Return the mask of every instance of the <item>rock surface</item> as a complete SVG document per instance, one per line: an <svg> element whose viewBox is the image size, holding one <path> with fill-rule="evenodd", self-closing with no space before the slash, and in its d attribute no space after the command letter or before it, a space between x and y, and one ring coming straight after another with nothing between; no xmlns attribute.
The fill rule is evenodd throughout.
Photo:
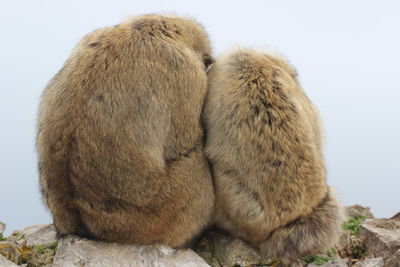
<svg viewBox="0 0 400 267"><path fill-rule="evenodd" d="M88 240L74 236L70 236L59 241L59 246L55 256L53 266L56 267L73 267L77 266L93 267L126 266L149 267L153 266L164 267L176 267L180 266L195 267L208 267L209 265L200 257L190 249L175 250L165 246L150 246L128 245L119 245L114 243L110 243Z"/></svg>
<svg viewBox="0 0 400 267"><path fill-rule="evenodd" d="M10 261L2 255L0 253L0 266L3 267L16 267L19 266Z"/></svg>
<svg viewBox="0 0 400 267"><path fill-rule="evenodd" d="M351 218L362 217L360 216L367 218L365 219L370 219L374 218L373 214L371 212L369 207L365 207L360 205L353 205L351 206L347 206L345 209L345 210L347 217Z"/></svg>
<svg viewBox="0 0 400 267"><path fill-rule="evenodd" d="M400 248L400 218L395 219L372 219L364 221L361 225L360 230L360 237L364 243L368 253L377 257L383 257L385 260L393 256Z"/></svg>
<svg viewBox="0 0 400 267"><path fill-rule="evenodd" d="M400 267L400 249L395 253L388 259L387 260L385 264L385 267Z"/></svg>
<svg viewBox="0 0 400 267"><path fill-rule="evenodd" d="M218 231L208 231L195 247L194 250L212 266L233 266L237 267L254 266L269 266L273 264L272 260L261 256L258 251L242 240L233 237L225 233Z"/></svg>
<svg viewBox="0 0 400 267"><path fill-rule="evenodd" d="M356 267L383 267L384 263L383 258L381 257L377 258L371 258L365 259L354 264L353 266Z"/></svg>
<svg viewBox="0 0 400 267"><path fill-rule="evenodd" d="M4 223L0 221L0 237L2 235L6 227L6 225Z"/></svg>
<svg viewBox="0 0 400 267"><path fill-rule="evenodd" d="M319 265L319 267L348 267L348 259L337 259L337 260L323 264L324 265ZM307 267L318 267L318 265L312 264L308 264Z"/></svg>
<svg viewBox="0 0 400 267"><path fill-rule="evenodd" d="M34 246L52 243L57 242L56 236L56 232L54 226L55 225L49 224L47 225L36 225L25 228L21 233L25 236L27 246Z"/></svg>

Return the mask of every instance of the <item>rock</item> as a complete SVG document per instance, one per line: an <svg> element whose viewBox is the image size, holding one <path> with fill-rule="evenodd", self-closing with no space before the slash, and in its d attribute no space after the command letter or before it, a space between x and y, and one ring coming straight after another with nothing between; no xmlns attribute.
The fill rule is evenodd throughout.
<svg viewBox="0 0 400 267"><path fill-rule="evenodd" d="M49 243L51 244L42 245L35 247L32 252L29 259L29 267L52 267L53 261L57 247L57 243Z"/></svg>
<svg viewBox="0 0 400 267"><path fill-rule="evenodd" d="M358 237L354 235L349 231L343 231L341 235L338 243L336 247L337 250L340 257L345 258L362 259L365 255L365 251L366 253L365 247L361 239Z"/></svg>
<svg viewBox="0 0 400 267"><path fill-rule="evenodd" d="M368 253L377 257L382 257L386 260L396 253L400 248L400 220L394 219L371 219L365 221L361 224L360 231L360 237L364 243Z"/></svg>
<svg viewBox="0 0 400 267"><path fill-rule="evenodd" d="M367 218L365 219L370 219L374 218L373 214L371 212L369 207L365 207L360 205L353 205L351 206L347 206L345 209L346 214L348 218L354 218L359 217L361 216Z"/></svg>
<svg viewBox="0 0 400 267"><path fill-rule="evenodd" d="M383 267L384 263L382 256L377 258L371 258L365 259L354 264L353 267Z"/></svg>
<svg viewBox="0 0 400 267"><path fill-rule="evenodd" d="M30 246L34 246L52 243L57 242L56 236L56 232L53 224L49 224L47 225L36 225L25 228L22 232L22 233L25 237L26 241L26 245Z"/></svg>
<svg viewBox="0 0 400 267"><path fill-rule="evenodd" d="M322 265L319 265L319 267L348 267L348 259L346 258L344 259L338 259L334 261L326 263ZM311 263L306 266L308 267L318 267L318 266L312 263Z"/></svg>
<svg viewBox="0 0 400 267"><path fill-rule="evenodd" d="M17 267L19 266L10 261L2 255L0 253L0 266L3 267Z"/></svg>
<svg viewBox="0 0 400 267"><path fill-rule="evenodd" d="M399 212L392 217L390 218L393 220L400 220L400 212Z"/></svg>
<svg viewBox="0 0 400 267"><path fill-rule="evenodd" d="M385 263L385 267L400 267L400 249L395 253L388 259L387 260Z"/></svg>
<svg viewBox="0 0 400 267"><path fill-rule="evenodd" d="M83 266L88 267L129 266L148 267L152 266L165 267L167 266L210 267L206 262L190 249L175 250L169 247L163 246L120 245L120 244L103 242L99 241L94 241L74 236L69 236L60 240L53 264L54 267L66 267Z"/></svg>
<svg viewBox="0 0 400 267"><path fill-rule="evenodd" d="M6 227L6 225L2 222L0 220L0 235L1 237Z"/></svg>
<svg viewBox="0 0 400 267"><path fill-rule="evenodd" d="M32 248L27 246L23 245L20 246L18 243L14 242L10 242L6 241L8 242L0 242L0 254L4 256L8 260L14 263L19 264L24 263L22 262L27 262L33 253L33 252Z"/></svg>
<svg viewBox="0 0 400 267"><path fill-rule="evenodd" d="M256 250L244 241L233 237L227 234L217 231L210 231L201 239L195 247L194 250L212 266L235 266L239 267L248 266L263 266L267 264L271 264L271 259L262 257Z"/></svg>
<svg viewBox="0 0 400 267"><path fill-rule="evenodd" d="M23 245L21 244L25 244L26 240L25 241L24 236L21 231L15 230L17 231L13 231L11 235L7 237L7 241L12 242L13 242Z"/></svg>

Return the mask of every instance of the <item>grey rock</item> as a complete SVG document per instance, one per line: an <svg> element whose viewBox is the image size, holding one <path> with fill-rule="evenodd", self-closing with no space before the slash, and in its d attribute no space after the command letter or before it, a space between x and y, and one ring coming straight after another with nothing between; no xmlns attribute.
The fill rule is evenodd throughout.
<svg viewBox="0 0 400 267"><path fill-rule="evenodd" d="M6 225L2 222L0 220L0 235L2 235L6 227Z"/></svg>
<svg viewBox="0 0 400 267"><path fill-rule="evenodd" d="M394 219L371 219L365 221L361 224L360 231L360 237L364 243L368 253L377 257L383 257L384 259L388 259L400 249L400 220Z"/></svg>
<svg viewBox="0 0 400 267"><path fill-rule="evenodd" d="M338 259L334 261L330 262L324 264L319 266L320 267L347 267L349 266L347 257L343 259ZM311 263L306 266L308 267L319 267L316 265Z"/></svg>
<svg viewBox="0 0 400 267"><path fill-rule="evenodd" d="M206 262L190 249L183 249L177 250L164 246L123 245L114 243L110 243L85 239L74 236L69 236L60 240L53 264L54 267L76 267L74 266L97 267L122 266L126 267L130 266L141 267L150 267L154 266L161 267L176 267L180 266L195 267L210 267Z"/></svg>
<svg viewBox="0 0 400 267"><path fill-rule="evenodd" d="M377 258L371 258L365 259L354 264L353 267L383 267L384 263L382 256Z"/></svg>
<svg viewBox="0 0 400 267"><path fill-rule="evenodd" d="M2 255L0 253L0 266L3 267L17 267L19 266L14 263L10 261Z"/></svg>
<svg viewBox="0 0 400 267"><path fill-rule="evenodd" d="M262 257L258 251L241 239L235 238L230 235L217 231L209 231L200 241L195 247L194 250L212 266L219 266L228 267L235 266L239 267L250 266L256 266L271 265L271 259Z"/></svg>
<svg viewBox="0 0 400 267"><path fill-rule="evenodd" d="M26 241L26 245L31 246L43 245L44 244L53 243L57 241L56 236L56 232L53 224L50 224L46 225L36 225L25 228L22 232L22 233L25 237Z"/></svg>
<svg viewBox="0 0 400 267"><path fill-rule="evenodd" d="M345 209L346 214L348 218L354 218L362 216L366 218L366 219L370 219L374 218L373 214L371 212L369 207L365 207L360 205L355 204L357 205L347 206Z"/></svg>
<svg viewBox="0 0 400 267"><path fill-rule="evenodd" d="M215 251L215 255L219 262L224 266L243 266L247 263L251 263L255 261L259 261L261 257L259 253L255 249L251 247L243 241L239 239L224 235L225 234L218 233L211 238L211 242L213 242Z"/></svg>
<svg viewBox="0 0 400 267"><path fill-rule="evenodd" d="M400 267L400 249L395 253L388 259L387 260L385 263L385 267Z"/></svg>
<svg viewBox="0 0 400 267"><path fill-rule="evenodd" d="M390 218L393 220L400 220L400 212L399 212L392 217Z"/></svg>

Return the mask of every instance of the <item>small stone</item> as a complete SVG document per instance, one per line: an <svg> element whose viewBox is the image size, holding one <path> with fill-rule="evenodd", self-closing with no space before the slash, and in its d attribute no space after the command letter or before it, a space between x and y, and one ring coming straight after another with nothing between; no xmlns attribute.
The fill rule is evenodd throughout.
<svg viewBox="0 0 400 267"><path fill-rule="evenodd" d="M195 251L211 265L214 266L235 266L239 267L246 266L261 266L271 264L271 259L263 257L260 254L256 249L242 240L231 236L231 235L218 231L209 231L200 241L195 247Z"/></svg>
<svg viewBox="0 0 400 267"><path fill-rule="evenodd" d="M370 219L374 218L373 214L371 212L369 207L365 207L360 205L351 205L353 206L348 206L345 208L346 214L348 218L365 217L366 219Z"/></svg>
<svg viewBox="0 0 400 267"><path fill-rule="evenodd" d="M210 267L205 261L190 249L182 249L176 250L166 246L124 245L120 244L97 241L90 240L74 236L69 236L60 240L53 264L54 267L70 267L81 266L90 267L129 266L146 267L144 266L173 267L183 266L192 267Z"/></svg>
<svg viewBox="0 0 400 267"><path fill-rule="evenodd" d="M36 225L25 228L22 232L22 233L25 237L26 241L26 245L30 246L34 246L46 244L53 243L57 241L56 236L56 232L53 224L50 224L46 225Z"/></svg>
<svg viewBox="0 0 400 267"><path fill-rule="evenodd" d="M320 267L348 267L348 259L346 258L342 259L338 259L334 261L325 263L325 264L318 266ZM319 267L316 265L312 263L311 263L306 266L308 267Z"/></svg>
<svg viewBox="0 0 400 267"><path fill-rule="evenodd" d="M17 267L19 266L14 263L10 261L2 255L0 253L0 266L3 267Z"/></svg>
<svg viewBox="0 0 400 267"><path fill-rule="evenodd" d="M383 257L384 259L388 259L400 249L400 220L392 219L372 219L364 221L361 225L360 230L360 237L363 241L366 247L368 253L377 257Z"/></svg>
<svg viewBox="0 0 400 267"><path fill-rule="evenodd" d="M6 226L6 224L0 221L0 237L2 235L5 230Z"/></svg>
<svg viewBox="0 0 400 267"><path fill-rule="evenodd" d="M241 266L258 263L261 259L260 255L257 251L242 240L229 236L219 233L215 233L211 238L214 245L215 252L215 256L218 260L223 266Z"/></svg>
<svg viewBox="0 0 400 267"><path fill-rule="evenodd" d="M383 267L384 263L382 256L377 258L371 258L365 259L354 264L353 267Z"/></svg>

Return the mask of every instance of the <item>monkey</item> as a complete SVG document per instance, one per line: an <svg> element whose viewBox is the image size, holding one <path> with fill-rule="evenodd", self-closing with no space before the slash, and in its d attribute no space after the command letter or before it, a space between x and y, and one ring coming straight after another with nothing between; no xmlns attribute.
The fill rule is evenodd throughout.
<svg viewBox="0 0 400 267"><path fill-rule="evenodd" d="M214 206L214 188L209 165L204 152L204 131L200 118L207 91L206 69L212 63L211 46L203 26L190 18L167 15L146 14L131 18L115 26L98 29L82 38L62 68L49 82L42 95L39 110L36 146L38 155L41 194L52 215L57 234L60 238L70 234L101 240L120 243L161 244L177 248L185 246L208 225Z"/></svg>
<svg viewBox="0 0 400 267"><path fill-rule="evenodd" d="M234 235L247 241L258 249L264 255L290 261L331 246L338 240L343 214L342 207L327 184L323 153L323 128L318 111L300 86L297 77L297 71L279 54L263 52L248 48L238 48L217 57L208 74L209 91L206 100L203 115L206 137L205 151L210 163L215 186L216 206L213 218L216 225Z"/></svg>

